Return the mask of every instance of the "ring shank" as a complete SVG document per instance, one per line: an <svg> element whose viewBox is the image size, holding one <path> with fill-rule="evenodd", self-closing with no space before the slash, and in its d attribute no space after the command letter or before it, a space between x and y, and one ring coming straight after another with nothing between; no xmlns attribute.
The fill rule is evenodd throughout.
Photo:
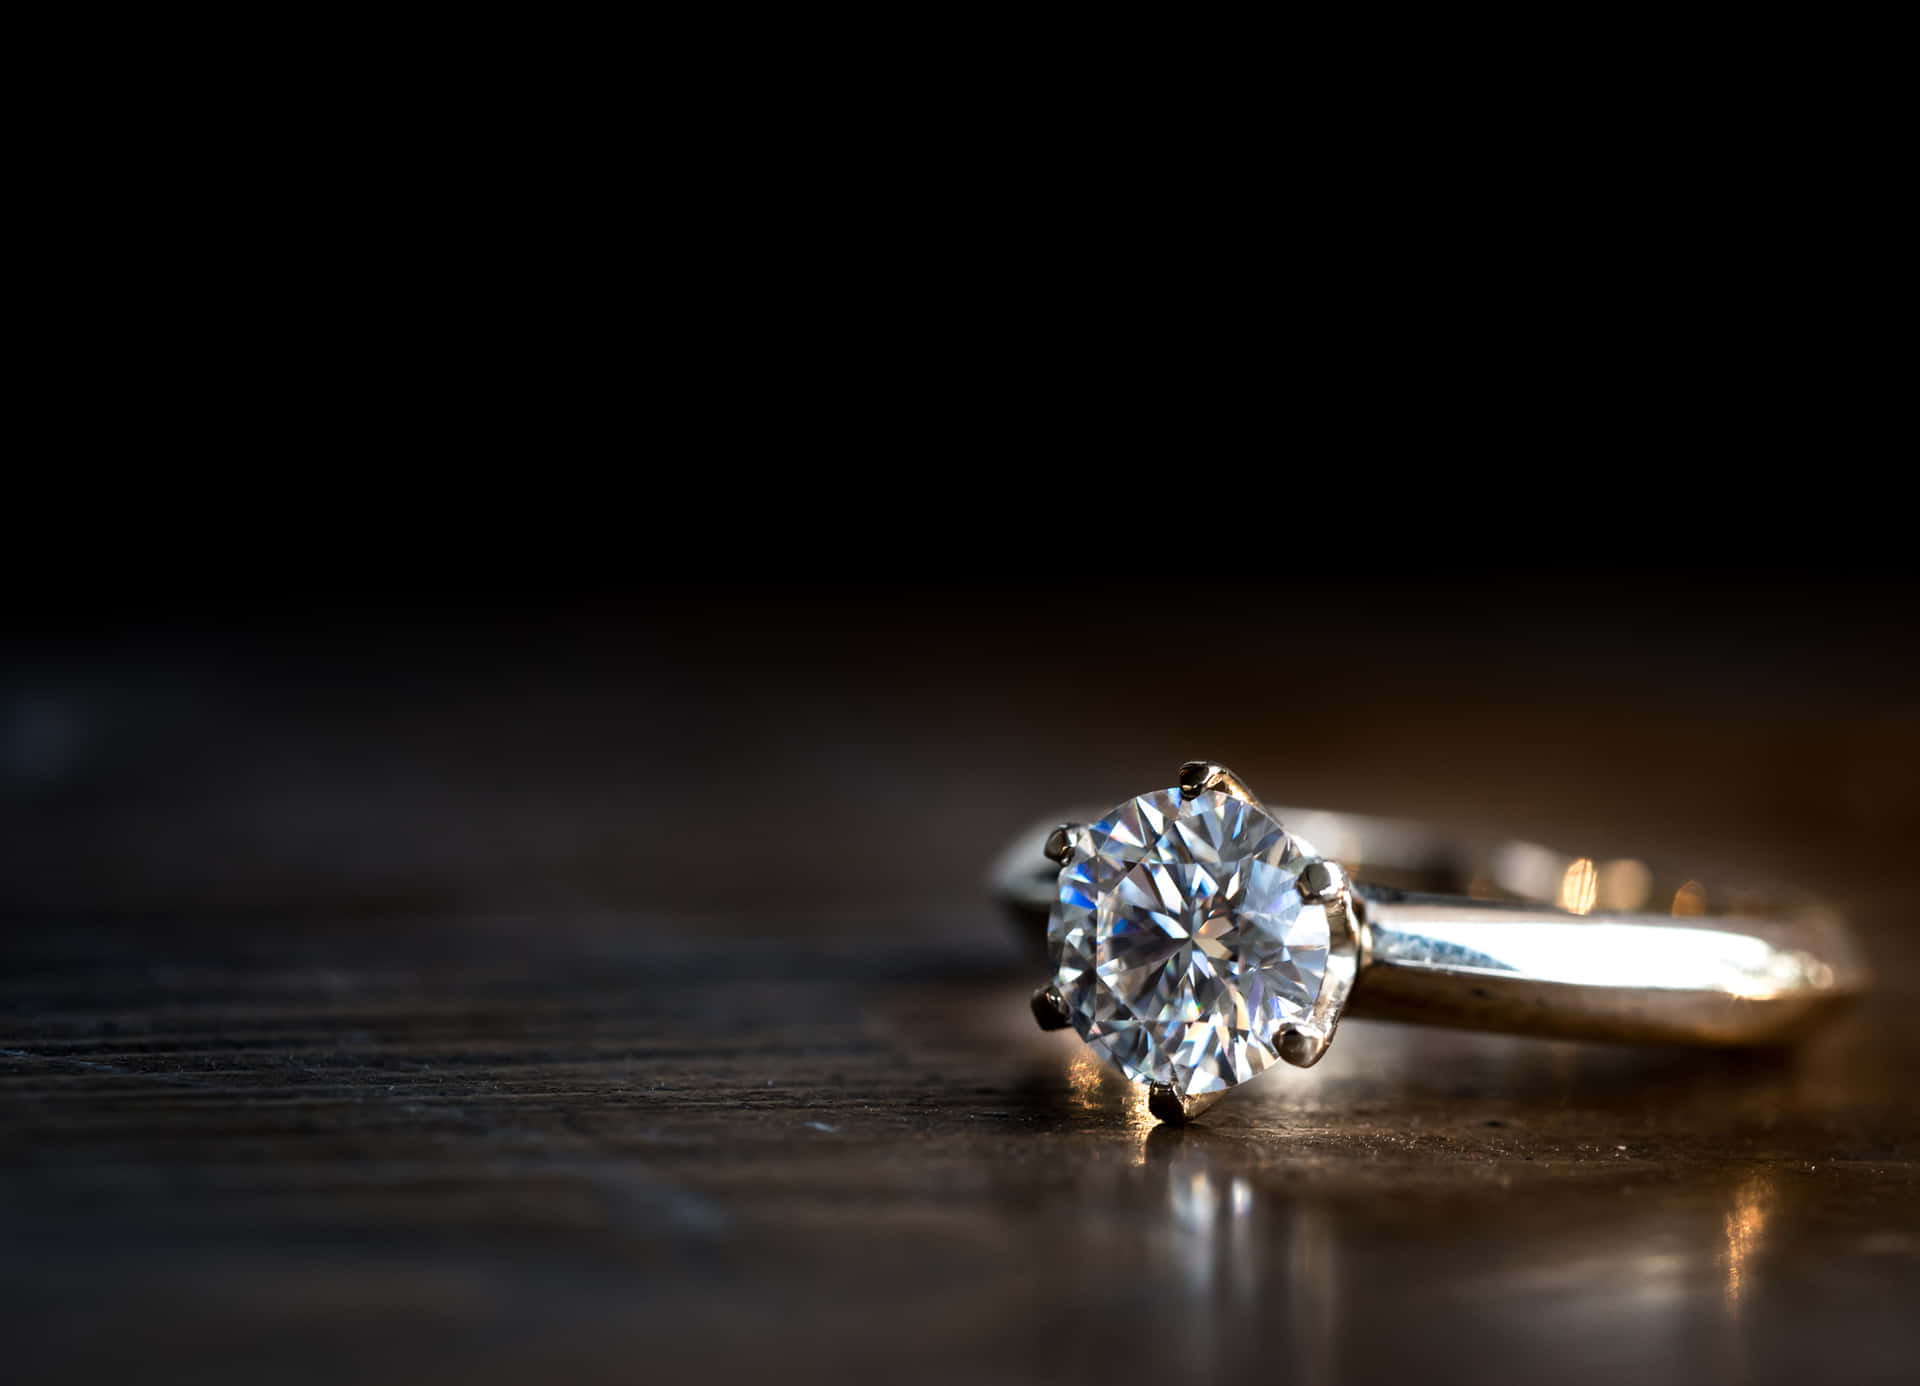
<svg viewBox="0 0 1920 1386"><path fill-rule="evenodd" d="M1483 848L1417 824L1277 808L1272 815L1352 873L1360 906L1359 967L1344 1014L1533 1035L1659 1043L1757 1046L1789 1043L1865 989L1866 974L1842 920L1813 900L1787 892L1725 891L1635 862L1600 863L1517 842ZM1056 869L1038 856L1044 830L1011 848L995 877L1000 894L1035 940L1055 890ZM1672 900L1672 913L1593 908L1609 872L1642 902ZM1737 908L1720 916L1700 912L1723 899ZM1410 887L1436 885L1448 893L1415 893Z"/></svg>
<svg viewBox="0 0 1920 1386"><path fill-rule="evenodd" d="M1787 1043L1861 991L1863 979L1842 925L1814 915L1792 920L1676 918L1645 914L1574 915L1530 905L1414 897L1362 888L1362 961L1347 1011L1351 1015L1549 1036L1680 1044L1761 1045Z"/></svg>

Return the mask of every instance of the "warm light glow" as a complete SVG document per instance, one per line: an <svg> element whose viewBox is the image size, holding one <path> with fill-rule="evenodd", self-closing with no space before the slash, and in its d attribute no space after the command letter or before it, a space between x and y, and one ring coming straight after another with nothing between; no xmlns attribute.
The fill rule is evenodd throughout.
<svg viewBox="0 0 1920 1386"><path fill-rule="evenodd" d="M1772 1178L1766 1173L1755 1173L1743 1181L1736 1191L1725 1222L1725 1302L1729 1315L1737 1316L1749 1286L1748 1264L1759 1248L1774 1196Z"/></svg>
<svg viewBox="0 0 1920 1386"><path fill-rule="evenodd" d="M1600 905L1606 909L1627 911L1638 910L1645 905L1651 890L1651 871L1642 863L1633 859L1619 859L1603 863L1598 869L1598 897Z"/></svg>
<svg viewBox="0 0 1920 1386"><path fill-rule="evenodd" d="M1098 1065L1085 1054L1076 1054L1069 1063L1067 1076L1070 1094L1075 1104L1088 1113L1098 1111L1097 1095L1100 1089L1101 1077Z"/></svg>
<svg viewBox="0 0 1920 1386"><path fill-rule="evenodd" d="M1704 888L1698 881L1688 881L1676 891L1671 912L1674 917L1694 917L1703 916L1706 912L1706 893Z"/></svg>
<svg viewBox="0 0 1920 1386"><path fill-rule="evenodd" d="M1592 909L1596 899L1597 879L1593 860L1579 857L1568 866L1561 880L1558 899L1561 907L1577 914L1586 914Z"/></svg>
<svg viewBox="0 0 1920 1386"><path fill-rule="evenodd" d="M1142 1138L1158 1124L1149 1111L1147 1088L1121 1080L1084 1052L1075 1055L1068 1064L1067 1079L1070 1099L1084 1112L1111 1115L1117 1108L1123 1112L1128 1129ZM1144 1162L1144 1143L1135 1162Z"/></svg>
<svg viewBox="0 0 1920 1386"><path fill-rule="evenodd" d="M1128 1084L1127 1115L1129 1130L1140 1138L1139 1161L1145 1162L1145 1139L1158 1125L1158 1119L1151 1115L1148 1090L1140 1085Z"/></svg>

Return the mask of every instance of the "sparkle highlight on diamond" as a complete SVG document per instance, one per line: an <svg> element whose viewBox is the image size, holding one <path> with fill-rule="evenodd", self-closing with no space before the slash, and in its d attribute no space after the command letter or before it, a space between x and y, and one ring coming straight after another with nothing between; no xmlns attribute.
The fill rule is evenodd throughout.
<svg viewBox="0 0 1920 1386"><path fill-rule="evenodd" d="M1300 894L1299 873L1317 854L1257 806L1220 791L1205 791L1186 801L1177 787L1129 799L1079 837L1061 870L1048 935L1056 989L1066 1003L1072 1025L1093 1050L1136 1083L1167 1085L1183 1097L1221 1091L1256 1076L1276 1061L1287 1024L1308 1018L1325 980L1330 937L1326 910Z"/></svg>

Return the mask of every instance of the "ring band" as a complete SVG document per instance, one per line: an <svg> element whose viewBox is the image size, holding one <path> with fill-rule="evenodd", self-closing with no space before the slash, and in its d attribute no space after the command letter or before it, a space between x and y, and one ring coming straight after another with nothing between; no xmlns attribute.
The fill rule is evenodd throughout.
<svg viewBox="0 0 1920 1386"><path fill-rule="evenodd" d="M1044 856L1028 840L1005 859L995 878L1000 895L1028 924L1046 910L1052 982L1033 997L1043 1028L1074 1027L1104 1059L1152 1089L1152 1110L1164 1120L1188 1119L1278 1058L1303 1067L1318 1061L1345 1014L1534 1035L1658 1043L1765 1046L1793 1042L1865 989L1868 978L1843 921L1821 901L1786 891L1726 890L1629 860L1600 861L1517 842L1482 850L1439 831L1390 820L1264 807L1232 772L1213 762L1189 762L1176 788L1134 798L1104 818L1063 825L1047 835Z"/></svg>

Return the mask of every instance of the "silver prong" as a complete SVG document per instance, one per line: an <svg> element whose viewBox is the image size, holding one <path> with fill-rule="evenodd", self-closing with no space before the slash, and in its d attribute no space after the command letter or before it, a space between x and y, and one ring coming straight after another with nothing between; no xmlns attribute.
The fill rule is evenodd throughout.
<svg viewBox="0 0 1920 1386"><path fill-rule="evenodd" d="M1335 861L1315 860L1307 863L1298 876L1298 889L1302 898L1310 903L1327 904L1339 897L1348 886L1345 870Z"/></svg>
<svg viewBox="0 0 1920 1386"><path fill-rule="evenodd" d="M1301 1025L1290 1028L1283 1036L1279 1048L1280 1057L1288 1063L1303 1068L1309 1068L1319 1061L1327 1048L1330 1037L1316 1026Z"/></svg>
<svg viewBox="0 0 1920 1386"><path fill-rule="evenodd" d="M1063 997L1055 987L1049 986L1035 991L1031 998L1031 1006L1035 1019L1043 1031L1054 1031L1068 1027L1070 1023L1070 1013Z"/></svg>
<svg viewBox="0 0 1920 1386"><path fill-rule="evenodd" d="M1202 792L1217 791L1250 803L1255 801L1253 794L1233 772L1220 764L1208 761L1191 761L1182 766L1178 782L1182 800L1192 800Z"/></svg>
<svg viewBox="0 0 1920 1386"><path fill-rule="evenodd" d="M1188 1123L1195 1120L1224 1096L1224 1092L1214 1092L1183 1098L1170 1085L1154 1084L1149 1088L1148 1103L1150 1113L1162 1122L1175 1125Z"/></svg>
<svg viewBox="0 0 1920 1386"><path fill-rule="evenodd" d="M1043 852L1046 857L1057 864L1065 864L1072 856L1081 836L1086 830L1082 824L1065 823L1055 828L1049 835L1043 847Z"/></svg>

